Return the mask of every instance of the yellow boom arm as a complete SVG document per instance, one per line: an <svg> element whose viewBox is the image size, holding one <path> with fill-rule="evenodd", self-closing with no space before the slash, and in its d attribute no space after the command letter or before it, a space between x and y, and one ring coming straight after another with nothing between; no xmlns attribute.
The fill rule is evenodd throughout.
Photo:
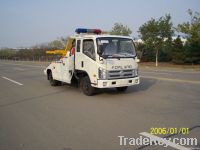
<svg viewBox="0 0 200 150"><path fill-rule="evenodd" d="M72 43L74 39L75 38L69 38L67 41L67 43L65 49L58 50L54 50L46 51L46 54L50 54L59 55L66 56L67 52L72 48Z"/></svg>

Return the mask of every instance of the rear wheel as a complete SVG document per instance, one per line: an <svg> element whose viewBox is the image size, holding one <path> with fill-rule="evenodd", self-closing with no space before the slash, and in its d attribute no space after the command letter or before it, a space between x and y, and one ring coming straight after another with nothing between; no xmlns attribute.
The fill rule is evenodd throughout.
<svg viewBox="0 0 200 150"><path fill-rule="evenodd" d="M61 82L53 79L52 72L49 72L48 74L48 78L51 86L54 86L61 85Z"/></svg>
<svg viewBox="0 0 200 150"><path fill-rule="evenodd" d="M118 87L117 88L116 87L117 91L121 92L125 92L126 91L128 87L126 86L122 87Z"/></svg>
<svg viewBox="0 0 200 150"><path fill-rule="evenodd" d="M91 84L90 80L88 76L84 76L86 77L81 78L80 85L80 87L84 94L88 96L92 96L95 92L95 88L91 86Z"/></svg>

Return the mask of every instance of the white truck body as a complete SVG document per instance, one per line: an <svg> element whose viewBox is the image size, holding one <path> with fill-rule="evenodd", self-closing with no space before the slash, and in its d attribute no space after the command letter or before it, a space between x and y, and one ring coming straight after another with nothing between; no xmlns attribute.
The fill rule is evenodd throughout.
<svg viewBox="0 0 200 150"><path fill-rule="evenodd" d="M70 57L69 51L64 57L57 61L51 63L44 71L50 81L51 78L55 81L59 81L71 84L73 79L81 80L83 77L87 76L87 80L90 82L88 86L92 86L89 88L113 88L115 87L121 89L118 87L126 87L139 84L140 80L139 81L138 70L137 57L134 55L120 57L121 55L114 57L109 56L105 57L101 56L98 51L98 46L109 45L108 42L111 41L117 43L117 39L124 41L127 39L129 43L134 40L132 38L124 36L103 35L89 34L75 34L77 35L70 37L74 39L76 44L75 49L75 54ZM51 71L51 77L48 76ZM91 95L93 94L88 94L84 92L87 95ZM84 85L84 80L83 83Z"/></svg>

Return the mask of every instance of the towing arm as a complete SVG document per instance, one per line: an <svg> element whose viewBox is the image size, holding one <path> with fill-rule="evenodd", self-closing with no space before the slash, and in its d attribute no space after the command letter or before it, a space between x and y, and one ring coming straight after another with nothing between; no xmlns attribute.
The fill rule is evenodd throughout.
<svg viewBox="0 0 200 150"><path fill-rule="evenodd" d="M56 50L52 50L46 51L46 54L50 54L59 55L66 56L67 52L72 48L72 43L74 39L75 38L68 38L67 43L65 49Z"/></svg>

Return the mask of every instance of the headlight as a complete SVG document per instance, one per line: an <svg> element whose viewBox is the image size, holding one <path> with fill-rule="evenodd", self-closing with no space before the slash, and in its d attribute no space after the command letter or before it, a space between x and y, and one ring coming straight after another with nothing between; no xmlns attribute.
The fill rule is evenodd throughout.
<svg viewBox="0 0 200 150"><path fill-rule="evenodd" d="M138 76L138 69L133 69L133 76Z"/></svg>
<svg viewBox="0 0 200 150"><path fill-rule="evenodd" d="M106 70L102 68L99 68L98 71L99 79L106 79Z"/></svg>
<svg viewBox="0 0 200 150"><path fill-rule="evenodd" d="M138 76L138 69L135 69L135 76Z"/></svg>

